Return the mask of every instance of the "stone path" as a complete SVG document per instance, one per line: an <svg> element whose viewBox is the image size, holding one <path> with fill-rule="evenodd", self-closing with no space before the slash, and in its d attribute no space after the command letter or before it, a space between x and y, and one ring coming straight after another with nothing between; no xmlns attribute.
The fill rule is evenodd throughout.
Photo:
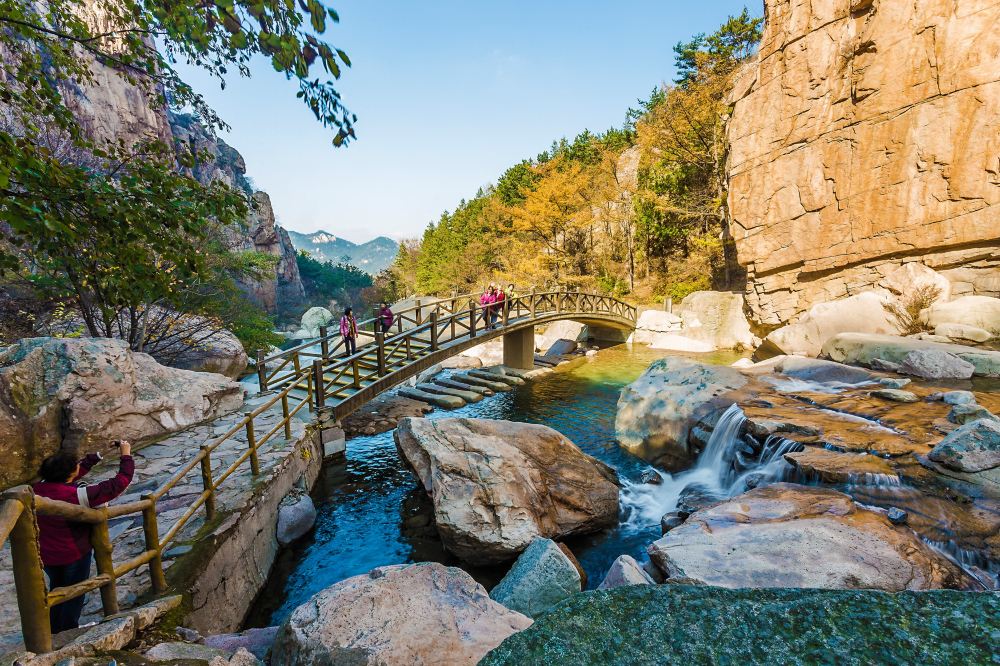
<svg viewBox="0 0 1000 666"><path fill-rule="evenodd" d="M180 467L198 453L200 446L224 434L244 417L242 413L264 403L270 396L249 398L240 410L213 422L193 427L141 448L135 452L136 473L127 492L111 504L121 504L137 500L159 487ZM261 476L253 479L248 460L226 480L216 493L217 511L223 513L241 507L254 488L254 482L260 483L294 450L293 443L304 435L307 420L313 416L304 408L292 421L292 441L285 440L281 430L259 449ZM161 539L202 491L200 466L196 466L156 504ZM0 551L0 654L4 645L19 639L20 625L15 596L10 548L6 544ZM119 564L145 551L141 514L121 517L110 521L109 528L112 541L114 563ZM182 529L165 551L163 565L165 571L172 567L189 551L196 538L205 538L213 533L198 535L205 523L205 510L199 510ZM117 580L117 589L120 607L124 610L134 606L138 596L150 589L148 566L143 566ZM247 449L247 438L245 429L219 446L212 454L213 477L217 477ZM255 431L259 439L282 420L281 406L279 402L255 419ZM110 477L117 468L117 460L106 459L91 471L86 480L93 483ZM88 594L83 616L84 623L101 619L100 595L95 592ZM216 531L227 528L224 523Z"/></svg>

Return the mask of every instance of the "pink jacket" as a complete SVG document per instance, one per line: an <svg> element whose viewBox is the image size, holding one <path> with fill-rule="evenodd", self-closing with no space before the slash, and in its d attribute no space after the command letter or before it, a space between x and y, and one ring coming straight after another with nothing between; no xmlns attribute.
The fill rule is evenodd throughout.
<svg viewBox="0 0 1000 666"><path fill-rule="evenodd" d="M345 338L349 337L352 338L357 338L357 328L356 321L353 316L349 317L345 315L340 319L340 335Z"/></svg>
<svg viewBox="0 0 1000 666"><path fill-rule="evenodd" d="M492 305L497 300L494 294L487 293L483 293L480 298L480 305L485 306Z"/></svg>

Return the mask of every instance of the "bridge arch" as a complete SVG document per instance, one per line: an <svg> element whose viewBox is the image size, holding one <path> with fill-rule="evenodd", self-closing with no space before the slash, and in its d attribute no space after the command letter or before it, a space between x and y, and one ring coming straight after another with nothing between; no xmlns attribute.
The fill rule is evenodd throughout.
<svg viewBox="0 0 1000 666"><path fill-rule="evenodd" d="M377 318L359 322L360 333L369 341L359 346L355 354L341 356L345 346L338 332L330 334L321 329L321 337L275 355L258 359L257 369L261 391L290 389L305 392L312 408L332 410L333 418L339 420L382 393L450 357L499 337L504 338L504 363L514 368L531 369L534 359L534 328L560 320L572 320L589 325L626 330L635 329L636 308L613 297L581 292L553 291L527 294L509 299L486 315L471 295L438 301L429 309L419 303L396 314L396 330L384 334L379 331Z"/></svg>

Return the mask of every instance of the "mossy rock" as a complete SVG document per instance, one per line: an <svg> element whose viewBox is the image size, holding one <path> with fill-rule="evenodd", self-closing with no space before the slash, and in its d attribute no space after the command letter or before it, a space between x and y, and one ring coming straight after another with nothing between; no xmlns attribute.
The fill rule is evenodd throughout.
<svg viewBox="0 0 1000 666"><path fill-rule="evenodd" d="M618 664L635 666L657 664L858 664L885 663L909 664L1000 663L1000 594L944 591L890 593L853 590L775 589L737 589L664 585L628 587L583 593L561 603L526 630L507 639L480 662L480 666L539 664Z"/></svg>

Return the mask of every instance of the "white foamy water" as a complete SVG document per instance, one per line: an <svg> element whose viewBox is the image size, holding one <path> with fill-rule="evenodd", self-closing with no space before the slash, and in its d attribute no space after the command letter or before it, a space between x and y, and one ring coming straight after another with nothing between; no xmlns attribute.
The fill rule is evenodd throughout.
<svg viewBox="0 0 1000 666"><path fill-rule="evenodd" d="M782 480L792 467L782 459L785 453L802 449L802 444L772 434L766 441L759 453L751 454L742 450L747 443L741 435L747 419L739 406L734 404L719 419L705 449L699 456L694 468L673 475L654 469L663 479L662 484L634 483L624 479L621 499L624 527L639 530L657 524L665 513L675 510L685 489L696 485L701 490L723 497L731 497L746 491L748 478L756 476L758 485Z"/></svg>
<svg viewBox="0 0 1000 666"><path fill-rule="evenodd" d="M874 382L868 381L853 384L835 381L822 382L818 381L784 376L763 376L762 380L772 385L780 392L785 393L812 392L816 393L833 394L874 384Z"/></svg>

